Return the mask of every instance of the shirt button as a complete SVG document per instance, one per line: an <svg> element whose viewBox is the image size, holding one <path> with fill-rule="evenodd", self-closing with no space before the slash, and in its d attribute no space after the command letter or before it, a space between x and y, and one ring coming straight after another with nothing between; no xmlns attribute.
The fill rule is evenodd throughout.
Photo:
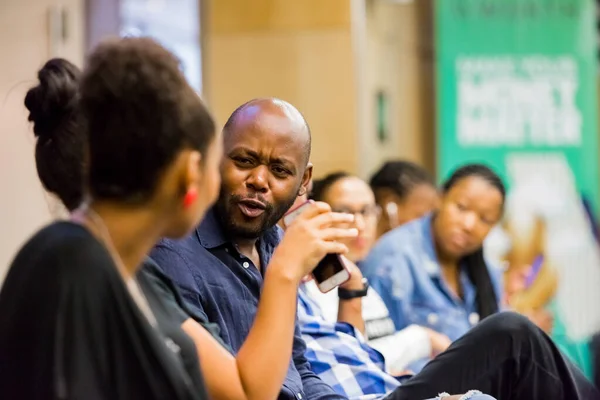
<svg viewBox="0 0 600 400"><path fill-rule="evenodd" d="M478 313L477 313L474 312L469 315L469 321L471 325L476 325L479 321L480 318Z"/></svg>
<svg viewBox="0 0 600 400"><path fill-rule="evenodd" d="M301 393L298 393L297 396L298 399L301 400L304 398L302 396Z"/></svg>
<svg viewBox="0 0 600 400"><path fill-rule="evenodd" d="M435 325L438 321L438 316L434 313L430 313L427 317L427 321L429 325Z"/></svg>
<svg viewBox="0 0 600 400"><path fill-rule="evenodd" d="M245 269L249 268L249 263L247 262L243 262L243 264L242 264L244 268L247 268Z"/></svg>
<svg viewBox="0 0 600 400"><path fill-rule="evenodd" d="M229 253L229 249L227 248L225 248L225 250L228 254Z"/></svg>

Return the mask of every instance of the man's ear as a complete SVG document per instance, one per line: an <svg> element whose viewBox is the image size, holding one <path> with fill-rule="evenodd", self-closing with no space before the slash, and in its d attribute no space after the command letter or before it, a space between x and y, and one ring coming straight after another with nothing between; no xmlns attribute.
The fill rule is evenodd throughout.
<svg viewBox="0 0 600 400"><path fill-rule="evenodd" d="M299 196L307 195L308 194L310 190L310 186L312 182L313 165L309 162L307 166L302 179L302 183L299 190L298 195Z"/></svg>

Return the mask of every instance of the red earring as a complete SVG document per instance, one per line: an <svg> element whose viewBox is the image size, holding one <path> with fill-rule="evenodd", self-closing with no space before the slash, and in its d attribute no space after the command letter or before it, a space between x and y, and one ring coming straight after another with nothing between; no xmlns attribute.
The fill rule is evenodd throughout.
<svg viewBox="0 0 600 400"><path fill-rule="evenodd" d="M188 208L192 205L197 198L198 197L198 193L196 189L194 188L190 188L186 193L183 199L183 207L187 209Z"/></svg>

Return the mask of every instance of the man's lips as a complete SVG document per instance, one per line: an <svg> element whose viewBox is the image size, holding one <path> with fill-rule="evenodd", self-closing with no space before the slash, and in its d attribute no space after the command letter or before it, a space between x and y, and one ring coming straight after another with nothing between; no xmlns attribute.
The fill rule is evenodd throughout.
<svg viewBox="0 0 600 400"><path fill-rule="evenodd" d="M238 207L242 213L247 217L251 218L255 218L263 214L267 208L265 204L257 200L253 199L243 199L238 202Z"/></svg>

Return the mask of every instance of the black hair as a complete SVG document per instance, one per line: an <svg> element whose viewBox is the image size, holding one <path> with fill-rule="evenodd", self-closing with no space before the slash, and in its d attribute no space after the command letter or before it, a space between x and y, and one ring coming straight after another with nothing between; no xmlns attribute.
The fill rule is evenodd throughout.
<svg viewBox="0 0 600 400"><path fill-rule="evenodd" d="M313 187L311 193L309 193L309 198L316 201L323 201L324 197L325 197L327 192L334 184L340 180L352 176L345 172L340 171L332 173L319 180L313 180Z"/></svg>
<svg viewBox="0 0 600 400"><path fill-rule="evenodd" d="M414 187L421 184L427 184L435 187L434 181L431 175L422 167L414 163L407 161L391 161L386 163L370 178L370 186L375 191L378 189L387 189L391 190L395 193L402 199L406 198Z"/></svg>
<svg viewBox="0 0 600 400"><path fill-rule="evenodd" d="M64 59L56 58L49 60L38 72L38 85L30 89L25 96L24 103L29 112L28 120L34 123L33 131L37 139L35 150L36 169L43 186L47 191L57 195L65 206L71 211L79 206L82 200L84 190L85 152L86 138L83 132L83 123L80 116L78 100L78 87L80 76L80 71L75 65Z"/></svg>
<svg viewBox="0 0 600 400"><path fill-rule="evenodd" d="M226 122L223 128L223 133L226 134L229 132L231 132L235 125L239 116L246 108L262 101L270 100L285 103L292 107L296 108L289 103L283 100L275 98L256 98L246 102L235 109L229 117ZM308 163L309 158L310 160L312 142L311 131L310 127L303 114L296 109L302 118L308 134L308 141L305 148L305 158Z"/></svg>
<svg viewBox="0 0 600 400"><path fill-rule="evenodd" d="M465 178L473 177L477 177L486 181L500 192L504 201L506 194L506 188L501 178L490 168L483 164L473 163L464 165L456 169L444 183L442 187L443 192L446 192L452 188L457 183Z"/></svg>
<svg viewBox="0 0 600 400"><path fill-rule="evenodd" d="M89 145L89 169L88 184L91 195L95 198L110 199L131 202L143 202L153 194L160 176L169 163L173 161L179 151L187 147L204 153L215 136L215 122L200 98L188 84L179 67L179 62L169 51L152 39L146 38L121 38L100 43L89 57L80 85L81 109L86 122Z"/></svg>
<svg viewBox="0 0 600 400"><path fill-rule="evenodd" d="M467 273L476 290L476 303L478 308L478 312L481 319L498 312L498 299L495 292L484 256L483 248L481 247L471 254L464 256L461 261L466 268ZM476 177L484 180L500 192L503 203L506 195L506 188L501 178L490 168L482 164L467 164L455 170L449 178L442 186L443 193L448 192L451 188L464 179L472 177Z"/></svg>

